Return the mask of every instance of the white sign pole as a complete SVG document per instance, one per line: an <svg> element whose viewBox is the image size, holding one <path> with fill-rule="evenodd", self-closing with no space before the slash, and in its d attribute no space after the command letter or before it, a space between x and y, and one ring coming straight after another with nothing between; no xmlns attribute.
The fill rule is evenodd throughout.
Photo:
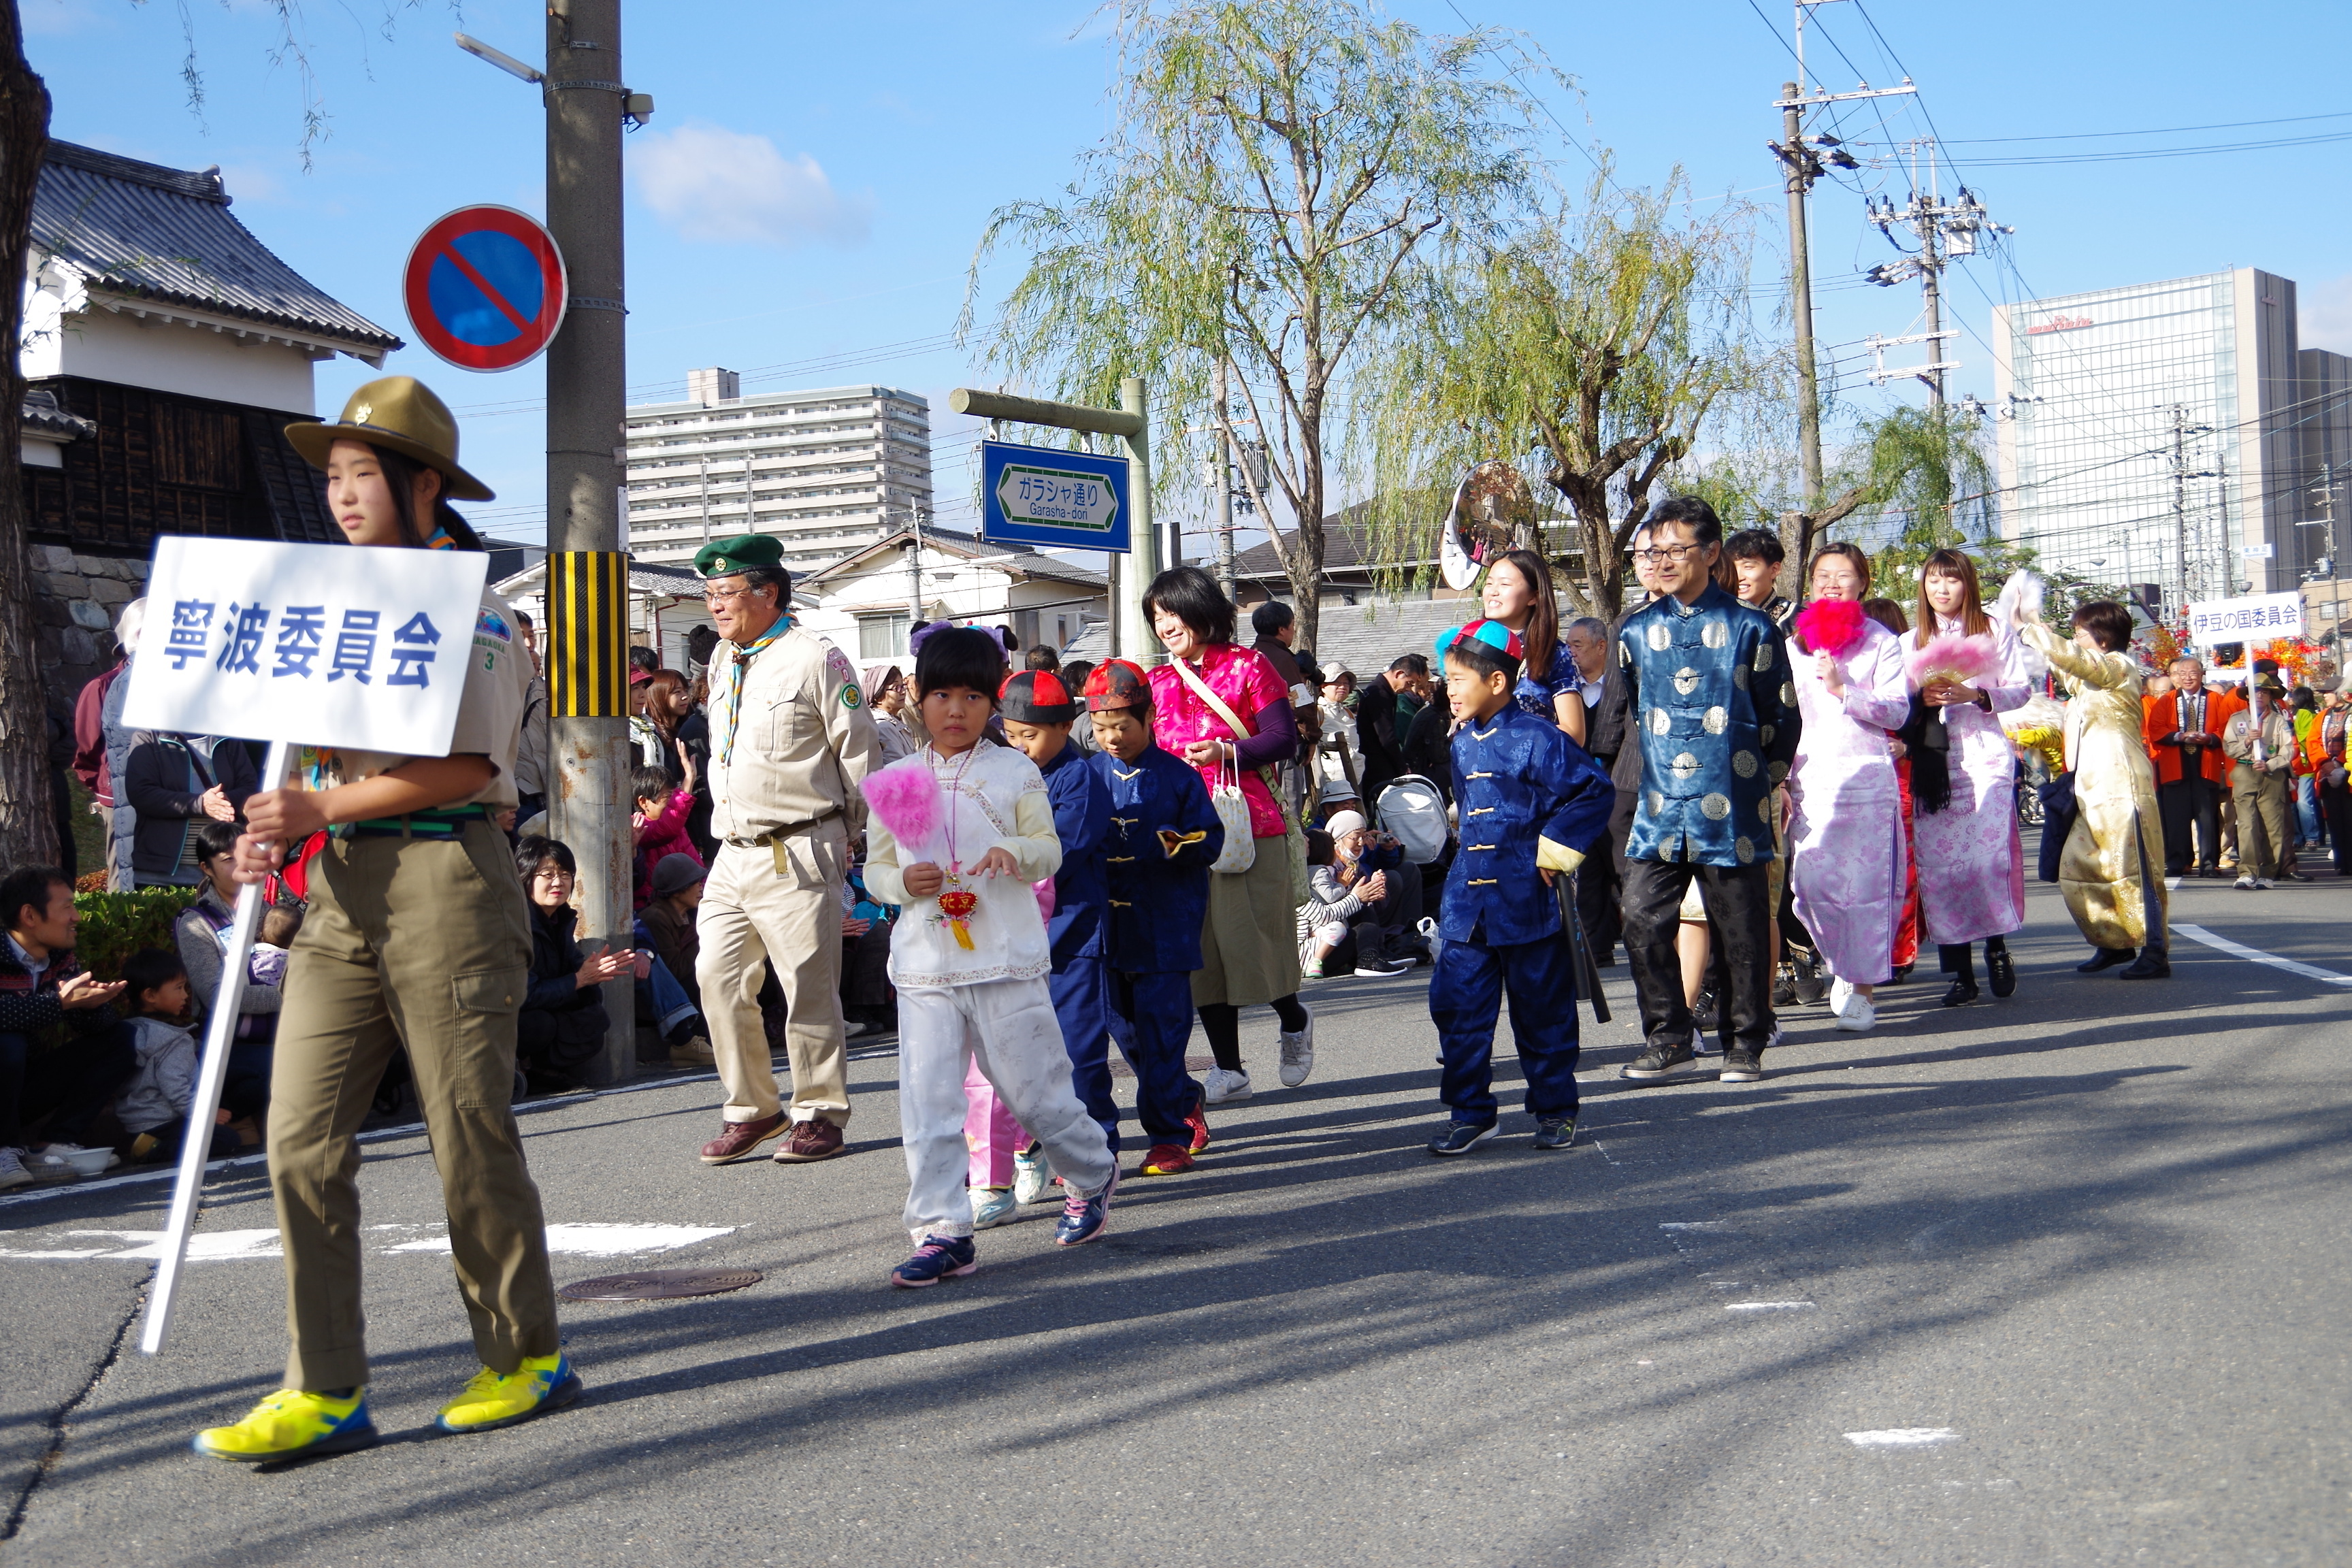
<svg viewBox="0 0 2352 1568"><path fill-rule="evenodd" d="M219 986L210 1016L200 1072L185 1121L180 1162L156 1278L144 1314L140 1348L147 1355L158 1354L166 1331L203 1186L212 1135L237 1024L249 961L263 908L264 884L257 881L240 889ZM292 747L280 740L269 745L258 787L274 791L285 785Z"/></svg>

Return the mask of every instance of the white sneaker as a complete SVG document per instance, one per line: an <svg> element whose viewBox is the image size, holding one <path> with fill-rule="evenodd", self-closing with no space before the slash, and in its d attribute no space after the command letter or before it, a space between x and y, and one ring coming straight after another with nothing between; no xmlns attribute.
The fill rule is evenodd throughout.
<svg viewBox="0 0 2352 1568"><path fill-rule="evenodd" d="M2254 890L2262 885L2250 873L2238 877L2233 884L2234 889L2246 890Z"/></svg>
<svg viewBox="0 0 2352 1568"><path fill-rule="evenodd" d="M1042 1202L1051 1195L1052 1169L1045 1152L1041 1144L1032 1150L1014 1153L1015 1177L1013 1190L1016 1203L1024 1205Z"/></svg>
<svg viewBox="0 0 2352 1568"><path fill-rule="evenodd" d="M2253 886L2259 890L2267 890L2273 888L2273 883L2272 879L2265 878L2255 878Z"/></svg>
<svg viewBox="0 0 2352 1568"><path fill-rule="evenodd" d="M52 1142L32 1156L33 1166L43 1173L53 1175L72 1173L66 1156L93 1152L86 1147L67 1142ZM110 1150L103 1169L110 1170L121 1164L121 1156Z"/></svg>
<svg viewBox="0 0 2352 1568"><path fill-rule="evenodd" d="M994 1227L1010 1222L1017 1217L1018 1204L1012 1189L969 1188L974 1230Z"/></svg>
<svg viewBox="0 0 2352 1568"><path fill-rule="evenodd" d="M1786 1041L1785 1030L1776 1024L1766 1044L1767 1050L1781 1047Z"/></svg>
<svg viewBox="0 0 2352 1568"><path fill-rule="evenodd" d="M30 1184L37 1179L24 1163L20 1151L13 1148L0 1148L0 1192Z"/></svg>
<svg viewBox="0 0 2352 1568"><path fill-rule="evenodd" d="M1315 1058L1314 1042L1315 1020L1311 1010L1301 1008L1307 1013L1306 1026L1298 1032L1282 1031L1280 1037L1279 1078L1286 1087L1296 1088L1305 1084L1312 1071Z"/></svg>
<svg viewBox="0 0 2352 1568"><path fill-rule="evenodd" d="M1695 1027L1692 1032L1691 1047L1695 1056L1722 1054L1719 1041L1706 1031Z"/></svg>
<svg viewBox="0 0 2352 1568"><path fill-rule="evenodd" d="M1254 1093L1247 1071L1229 1072L1221 1068L1212 1068L1203 1079L1204 1099L1206 1103L1214 1104L1248 1099Z"/></svg>
<svg viewBox="0 0 2352 1568"><path fill-rule="evenodd" d="M1853 985L1843 978L1833 978L1828 994L1827 1000L1833 1015L1841 1016L1845 1012L1848 1002L1855 994Z"/></svg>
<svg viewBox="0 0 2352 1568"><path fill-rule="evenodd" d="M1874 1027L1875 1019L1874 1005L1870 998L1857 993L1851 995L1844 1009L1839 1012L1834 1023L1838 1028L1856 1033L1866 1032Z"/></svg>

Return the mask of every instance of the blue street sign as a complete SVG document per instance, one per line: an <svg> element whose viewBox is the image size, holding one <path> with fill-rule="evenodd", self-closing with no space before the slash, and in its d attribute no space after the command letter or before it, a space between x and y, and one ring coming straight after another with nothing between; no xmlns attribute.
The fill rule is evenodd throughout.
<svg viewBox="0 0 2352 1568"><path fill-rule="evenodd" d="M982 537L991 542L1123 552L1129 551L1129 462L1125 458L994 441L982 441Z"/></svg>

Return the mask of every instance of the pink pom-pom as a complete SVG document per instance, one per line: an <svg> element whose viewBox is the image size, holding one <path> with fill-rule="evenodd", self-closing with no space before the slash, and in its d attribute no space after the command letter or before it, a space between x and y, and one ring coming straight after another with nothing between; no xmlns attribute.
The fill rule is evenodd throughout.
<svg viewBox="0 0 2352 1568"><path fill-rule="evenodd" d="M1990 637L1969 637L1955 633L1942 633L1929 640L1924 647L1913 647L1906 648L1906 668L1915 687L1924 688L1930 680L1939 678L1971 686L1993 672L1997 665L1997 653Z"/></svg>
<svg viewBox="0 0 2352 1568"><path fill-rule="evenodd" d="M1055 883L1051 877L1031 884L1041 915L1049 921L1055 911L1057 898Z"/></svg>
<svg viewBox="0 0 2352 1568"><path fill-rule="evenodd" d="M901 844L917 850L928 846L940 830L942 795L937 778L922 755L907 758L867 774L861 789L870 812Z"/></svg>
<svg viewBox="0 0 2352 1568"><path fill-rule="evenodd" d="M1824 599L1812 601L1799 611L1795 620L1796 630L1808 652L1826 652L1835 658L1843 657L1862 640L1867 622L1862 606L1857 601Z"/></svg>

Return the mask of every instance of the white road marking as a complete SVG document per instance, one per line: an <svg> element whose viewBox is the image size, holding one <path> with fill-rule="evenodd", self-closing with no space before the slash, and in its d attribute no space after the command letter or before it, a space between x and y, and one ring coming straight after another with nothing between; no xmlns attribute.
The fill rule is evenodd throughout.
<svg viewBox="0 0 2352 1568"><path fill-rule="evenodd" d="M1660 1225L1659 1228L1670 1232L1696 1232L1727 1231L1736 1228L1728 1222L1719 1221L1706 1221L1702 1222L1666 1222Z"/></svg>
<svg viewBox="0 0 2352 1568"><path fill-rule="evenodd" d="M1737 1312L1750 1311L1769 1311L1814 1310L1817 1304L1807 1300L1791 1300L1788 1301L1760 1301L1726 1304L1725 1310Z"/></svg>
<svg viewBox="0 0 2352 1568"><path fill-rule="evenodd" d="M2178 889L2183 879L2177 876L2166 879L2166 885L2168 889Z"/></svg>
<svg viewBox="0 0 2352 1568"><path fill-rule="evenodd" d="M2340 986L2352 986L2352 976L2273 955L2220 936L2196 924L2175 924L2169 928L2172 931L2236 957L2264 964L2306 978Z"/></svg>
<svg viewBox="0 0 2352 1568"><path fill-rule="evenodd" d="M550 1253L605 1258L673 1250L731 1234L736 1227L571 1221L549 1226L546 1233ZM113 1237L112 1246L0 1250L0 1258L21 1260L65 1260L153 1261L160 1258L163 1232L144 1230L71 1230L61 1233L62 1239ZM274 1259L283 1257L278 1230L273 1228L198 1233L190 1237L189 1259L193 1262L243 1259ZM451 1246L446 1234L397 1242L380 1250L379 1256L404 1254L449 1254ZM370 1231L414 1232L442 1227L373 1226Z"/></svg>
<svg viewBox="0 0 2352 1568"><path fill-rule="evenodd" d="M1903 1447L1934 1446L1955 1441L1959 1436L1955 1429L1915 1427L1847 1433L1843 1435L1848 1441L1860 1447Z"/></svg>

